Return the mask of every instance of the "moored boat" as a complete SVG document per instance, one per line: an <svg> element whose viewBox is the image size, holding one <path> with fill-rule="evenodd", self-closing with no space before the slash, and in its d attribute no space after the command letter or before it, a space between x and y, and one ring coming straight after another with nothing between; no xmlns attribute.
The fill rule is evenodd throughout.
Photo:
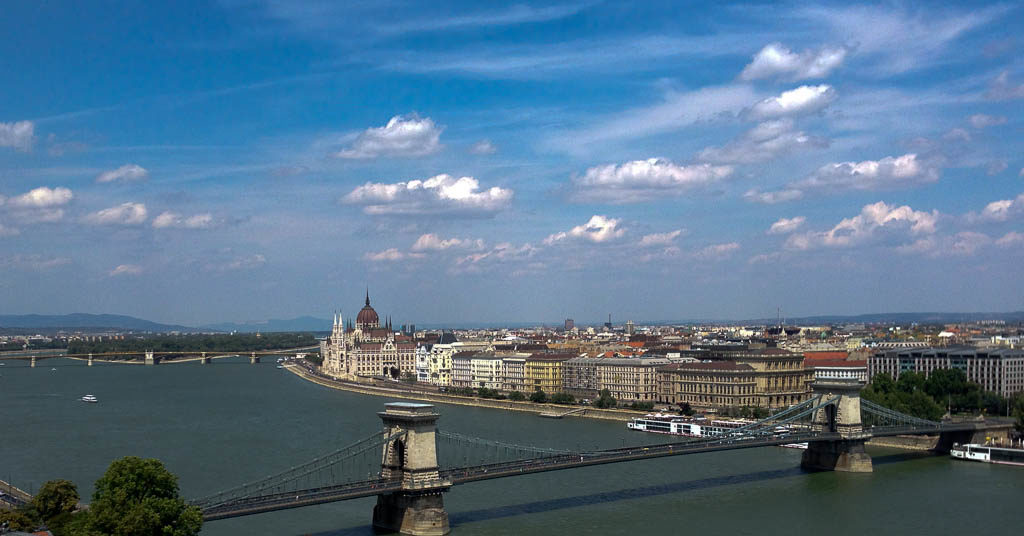
<svg viewBox="0 0 1024 536"><path fill-rule="evenodd" d="M989 463L1024 466L1024 448L1006 447L1002 447L985 444L954 444L950 451L951 458Z"/></svg>
<svg viewBox="0 0 1024 536"><path fill-rule="evenodd" d="M90 403L98 403L98 398L92 394L88 394L83 396L79 399L83 402Z"/></svg>

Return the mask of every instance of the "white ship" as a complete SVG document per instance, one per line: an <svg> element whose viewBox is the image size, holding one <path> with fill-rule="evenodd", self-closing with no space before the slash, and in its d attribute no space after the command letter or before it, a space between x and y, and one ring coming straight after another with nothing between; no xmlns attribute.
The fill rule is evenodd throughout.
<svg viewBox="0 0 1024 536"><path fill-rule="evenodd" d="M1024 448L1011 448L977 444L954 444L950 451L951 457L965 460L1001 464L1024 466Z"/></svg>
<svg viewBox="0 0 1024 536"><path fill-rule="evenodd" d="M83 402L90 403L98 403L98 398L92 394L88 394L83 396L79 399Z"/></svg>

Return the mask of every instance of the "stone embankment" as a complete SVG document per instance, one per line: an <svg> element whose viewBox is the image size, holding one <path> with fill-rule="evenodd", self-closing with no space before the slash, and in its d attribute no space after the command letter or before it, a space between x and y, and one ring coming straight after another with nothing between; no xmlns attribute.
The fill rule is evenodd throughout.
<svg viewBox="0 0 1024 536"><path fill-rule="evenodd" d="M460 405L543 414L563 414L577 406L568 406L562 405L487 399L460 396L401 388L399 383L394 387L388 387L335 380L315 374L300 365L288 364L285 369L307 380L329 388L376 396L449 404ZM579 407L582 411L568 415L572 417L581 417L625 422L636 416L643 415L644 412L586 407Z"/></svg>

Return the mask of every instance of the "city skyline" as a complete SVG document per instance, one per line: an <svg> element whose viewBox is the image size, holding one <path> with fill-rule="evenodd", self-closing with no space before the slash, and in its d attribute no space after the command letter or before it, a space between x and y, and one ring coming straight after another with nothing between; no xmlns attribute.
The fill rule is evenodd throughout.
<svg viewBox="0 0 1024 536"><path fill-rule="evenodd" d="M153 5L14 4L1 22L0 52L9 73L0 111L0 314L117 313L185 326L357 312L364 291L402 322L426 324L602 319L611 310L618 320L771 318L779 307L789 317L916 311L1020 311L1024 292L1024 163L1021 142L1024 61L1017 57L1024 13L1021 3L739 4L688 9L670 1L628 5L597 1L505 4L383 2L361 7L322 1L226 0Z"/></svg>

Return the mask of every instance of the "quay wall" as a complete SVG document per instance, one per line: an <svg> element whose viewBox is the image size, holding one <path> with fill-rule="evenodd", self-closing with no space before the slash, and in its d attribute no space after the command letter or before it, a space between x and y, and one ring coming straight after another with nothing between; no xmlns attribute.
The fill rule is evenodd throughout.
<svg viewBox="0 0 1024 536"><path fill-rule="evenodd" d="M539 414L544 413L552 413L561 414L574 409L585 408L583 411L570 415L564 418L575 417L590 418L625 422L634 417L642 415L646 412L550 404L542 404L505 400L484 399L405 389L380 387L369 384L338 381L312 374L300 365L289 365L284 368L304 379L329 388L370 395L449 404L479 407Z"/></svg>

